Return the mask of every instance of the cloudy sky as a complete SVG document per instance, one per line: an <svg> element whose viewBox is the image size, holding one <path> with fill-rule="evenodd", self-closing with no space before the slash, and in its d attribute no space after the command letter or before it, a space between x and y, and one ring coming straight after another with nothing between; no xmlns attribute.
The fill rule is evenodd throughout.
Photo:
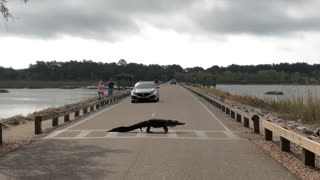
<svg viewBox="0 0 320 180"><path fill-rule="evenodd" d="M12 19L7 22L0 20L0 66L17 68L25 68L39 60L49 61L53 60L62 61L89 59L99 62L116 62L120 59L125 59L129 62L148 64L179 64L184 67L200 66L206 68L213 65L226 66L232 64L265 64L285 62L297 62L320 63L320 21L320 0L270 0L266 1L248 0L30 0L26 5L20 0L8 0L8 7L13 15Z"/></svg>

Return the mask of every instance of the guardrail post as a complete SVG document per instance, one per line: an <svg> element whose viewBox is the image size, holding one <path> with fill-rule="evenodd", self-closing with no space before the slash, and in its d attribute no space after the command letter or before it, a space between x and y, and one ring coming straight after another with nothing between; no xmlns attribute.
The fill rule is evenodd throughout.
<svg viewBox="0 0 320 180"><path fill-rule="evenodd" d="M42 132L42 126L41 128L42 124L42 116L36 116L35 119L35 134L41 134Z"/></svg>
<svg viewBox="0 0 320 180"><path fill-rule="evenodd" d="M272 141L273 139L273 132L268 129L265 128L265 141Z"/></svg>
<svg viewBox="0 0 320 180"><path fill-rule="evenodd" d="M249 127L249 119L245 117L244 118L244 127L250 128Z"/></svg>
<svg viewBox="0 0 320 180"><path fill-rule="evenodd" d="M68 122L70 119L70 114L68 114L64 116L64 122Z"/></svg>
<svg viewBox="0 0 320 180"><path fill-rule="evenodd" d="M259 116L255 115L252 117L252 118L254 126L254 133L260 134L260 121L259 118L260 120Z"/></svg>
<svg viewBox="0 0 320 180"><path fill-rule="evenodd" d="M225 106L221 106L222 113L223 112L225 112Z"/></svg>
<svg viewBox="0 0 320 180"><path fill-rule="evenodd" d="M58 126L58 117L54 117L56 118L53 118L52 122L52 126Z"/></svg>
<svg viewBox="0 0 320 180"><path fill-rule="evenodd" d="M78 109L76 112L75 110L75 118L79 116L80 113Z"/></svg>
<svg viewBox="0 0 320 180"><path fill-rule="evenodd" d="M83 114L86 114L87 112L87 107L83 108Z"/></svg>
<svg viewBox="0 0 320 180"><path fill-rule="evenodd" d="M2 126L3 126L0 122L0 146L3 145L2 131Z"/></svg>
<svg viewBox="0 0 320 180"><path fill-rule="evenodd" d="M288 152L290 152L290 141L282 137L280 137L280 145L281 151Z"/></svg>
<svg viewBox="0 0 320 180"><path fill-rule="evenodd" d="M231 118L233 118L234 120L235 116L235 112L231 110Z"/></svg>
<svg viewBox="0 0 320 180"><path fill-rule="evenodd" d="M94 111L94 106L91 106L90 108L90 112Z"/></svg>
<svg viewBox="0 0 320 180"><path fill-rule="evenodd" d="M230 109L228 108L226 108L226 114L230 115Z"/></svg>
<svg viewBox="0 0 320 180"><path fill-rule="evenodd" d="M302 157L304 165L312 167L315 167L315 153L312 152L304 148L303 149L303 157Z"/></svg>
<svg viewBox="0 0 320 180"><path fill-rule="evenodd" d="M242 118L240 114L237 114L237 122L241 122L241 118Z"/></svg>

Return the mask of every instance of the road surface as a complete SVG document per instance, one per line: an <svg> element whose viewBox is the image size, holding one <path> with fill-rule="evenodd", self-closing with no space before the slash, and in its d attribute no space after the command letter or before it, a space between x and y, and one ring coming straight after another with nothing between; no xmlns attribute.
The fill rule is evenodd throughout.
<svg viewBox="0 0 320 180"><path fill-rule="evenodd" d="M141 180L183 180L242 179L263 180L296 179L296 177L257 147L249 141L238 136L240 132L224 124L223 120L218 117L219 111L209 110L203 102L181 86L175 85L161 85L160 90L160 103L142 103L132 104L128 98L117 104L101 110L68 126L59 129L45 136L36 138L32 143L23 147L0 158L0 179L75 179L103 179L120 180L124 179ZM169 128L168 134L164 134L162 129L150 129L156 132L149 134L136 131L128 133L107 133L107 130L118 126L129 125L151 118L174 119L187 123L186 125L173 128Z"/></svg>

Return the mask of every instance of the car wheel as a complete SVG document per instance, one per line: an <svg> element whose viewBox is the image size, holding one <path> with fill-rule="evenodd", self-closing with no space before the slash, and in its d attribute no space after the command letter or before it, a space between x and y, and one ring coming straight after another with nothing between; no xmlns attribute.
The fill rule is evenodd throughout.
<svg viewBox="0 0 320 180"><path fill-rule="evenodd" d="M136 103L136 101L132 100L131 99L131 103Z"/></svg>

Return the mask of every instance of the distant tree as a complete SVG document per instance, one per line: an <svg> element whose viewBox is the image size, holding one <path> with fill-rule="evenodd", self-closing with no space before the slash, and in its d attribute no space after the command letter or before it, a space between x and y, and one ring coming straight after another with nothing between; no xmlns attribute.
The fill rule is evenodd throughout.
<svg viewBox="0 0 320 180"><path fill-rule="evenodd" d="M7 1L8 0L0 0L0 12L5 20L8 21L9 18L12 17L12 16L9 11L9 10L6 5ZM24 0L22 1L26 3L28 0Z"/></svg>
<svg viewBox="0 0 320 180"><path fill-rule="evenodd" d="M120 66L127 66L127 64L126 60L122 59L120 59L117 64Z"/></svg>

